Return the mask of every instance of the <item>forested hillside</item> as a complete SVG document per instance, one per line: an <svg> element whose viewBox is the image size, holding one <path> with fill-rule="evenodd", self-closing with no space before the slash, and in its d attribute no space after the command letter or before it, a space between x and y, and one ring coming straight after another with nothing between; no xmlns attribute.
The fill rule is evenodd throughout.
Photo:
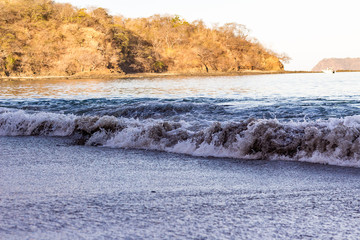
<svg viewBox="0 0 360 240"><path fill-rule="evenodd" d="M286 57L281 57L271 51L264 48L255 40L251 40L247 34L247 29L242 25L232 23L219 27L209 28L201 21L189 23L178 16L160 16L156 15L148 18L132 19L127 19L120 16L110 16L106 10L101 8L91 9L79 9L69 4L60 4L52 1L40 0L0 0L0 76L68 75L95 73L116 73L161 72L169 71L180 72L222 72L252 70L283 70L283 65L280 60L286 60Z"/></svg>

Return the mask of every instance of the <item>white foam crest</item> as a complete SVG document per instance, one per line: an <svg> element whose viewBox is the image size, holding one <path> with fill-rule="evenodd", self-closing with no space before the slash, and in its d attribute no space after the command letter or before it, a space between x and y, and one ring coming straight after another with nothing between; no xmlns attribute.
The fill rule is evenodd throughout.
<svg viewBox="0 0 360 240"><path fill-rule="evenodd" d="M21 135L68 136L78 137L78 144L95 145L117 148L133 148L163 151L208 157L224 157L246 159L286 160L301 161L345 166L360 167L360 116L355 116L343 118L317 121L289 122L285 123L274 119L269 120L263 119L249 119L245 121L220 123L216 122L207 127L193 131L193 125L188 122L172 122L150 119L145 120L127 119L121 119L109 116L80 116L50 113L43 112L31 114L21 111L7 111L0 114L0 135L14 136Z"/></svg>
<svg viewBox="0 0 360 240"><path fill-rule="evenodd" d="M360 131L359 116L355 116L342 119L333 119L325 121L299 122L282 123L277 120L250 120L246 122L238 123L216 123L211 126L196 133L190 133L185 129L179 128L171 131L167 131L158 124L158 134L153 135L154 125L148 125L135 128L129 127L118 133L106 142L105 146L112 147L130 148L149 149L207 157L223 157L247 159L260 159L277 160L300 161L345 166L360 167ZM178 137L179 132L186 132L187 136L182 139Z"/></svg>
<svg viewBox="0 0 360 240"><path fill-rule="evenodd" d="M43 112L31 114L26 113L21 110L16 111L7 111L0 114L0 135L5 136L33 135L60 136L66 136L70 135L73 131L75 127L74 120L76 117L73 115L69 115L50 113L45 113Z"/></svg>
<svg viewBox="0 0 360 240"><path fill-rule="evenodd" d="M127 127L118 132L104 144L104 146L111 147L130 148L134 148L152 150L168 151L170 146L172 146L181 140L188 139L192 131L185 130L187 129L180 123L172 123L156 120L148 120L144 121L123 119Z"/></svg>

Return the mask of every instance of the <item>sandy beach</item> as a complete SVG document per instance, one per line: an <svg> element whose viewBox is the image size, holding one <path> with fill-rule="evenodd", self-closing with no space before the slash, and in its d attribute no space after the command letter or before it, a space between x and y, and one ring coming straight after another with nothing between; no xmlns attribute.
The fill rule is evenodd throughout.
<svg viewBox="0 0 360 240"><path fill-rule="evenodd" d="M0 185L1 192L0 237L4 239L70 239L165 239L174 238L179 239L260 238L297 239L332 238L355 238L359 236L359 190L360 169L338 167L307 163L274 161L247 161L217 158L204 158L148 151L85 147L69 144L68 140L59 138L19 137L12 138L0 137L1 176Z"/></svg>

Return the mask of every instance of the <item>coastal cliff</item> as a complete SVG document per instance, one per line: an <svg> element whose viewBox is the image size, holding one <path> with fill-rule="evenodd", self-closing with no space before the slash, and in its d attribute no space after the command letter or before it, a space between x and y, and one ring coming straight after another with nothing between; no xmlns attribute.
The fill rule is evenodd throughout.
<svg viewBox="0 0 360 240"><path fill-rule="evenodd" d="M156 15L146 18L130 19L119 16L111 16L104 8L88 9L79 9L69 4L62 4L44 0L0 0L0 76L37 76L54 75L109 74L179 72L195 73L208 72L240 72L246 70L283 71L282 61L288 60L287 56L281 56L265 48L254 39L248 36L248 31L243 25L231 23L218 27L209 28L202 21L188 22L178 16L164 16Z"/></svg>

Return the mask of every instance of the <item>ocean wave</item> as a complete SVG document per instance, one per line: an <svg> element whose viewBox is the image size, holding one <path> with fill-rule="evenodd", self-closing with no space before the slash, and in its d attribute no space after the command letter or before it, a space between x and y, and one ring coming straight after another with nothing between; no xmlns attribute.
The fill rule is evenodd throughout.
<svg viewBox="0 0 360 240"><path fill-rule="evenodd" d="M190 98L170 99L148 98L134 98L128 99L116 98L110 99L106 98L94 99L14 99L0 99L0 108L18 110L23 110L28 113L45 112L69 114L73 114L79 116L85 115L100 116L114 116L120 118L151 119L155 119L171 121L196 121L199 119L222 122L230 120L235 122L253 117L258 119L262 118L271 119L276 118L282 121L301 121L305 119L311 120L335 118L360 114L359 107L360 101L352 99L342 100L318 98L275 98L277 99L243 97L238 99L216 98Z"/></svg>
<svg viewBox="0 0 360 240"><path fill-rule="evenodd" d="M212 121L205 126L195 122L179 121L175 122L158 119L147 119L143 120L127 118L118 118L114 116L79 116L71 114L63 114L43 112L30 113L20 110L7 111L2 109L0 113L0 136L56 136L71 137L76 143L95 146L102 146L116 148L130 148L154 150L188 154L198 156L227 157L245 159L258 159L304 161L336 165L360 167L360 116L354 116L325 120L294 122L283 122L276 119L258 119L250 118L245 120L221 122Z"/></svg>
<svg viewBox="0 0 360 240"><path fill-rule="evenodd" d="M184 119L189 120L201 116L205 116L208 118L220 119L224 117L232 117L235 113L231 109L227 109L228 106L224 105L222 100L204 98L206 99L142 99L107 99L102 99L71 100L59 99L37 99L24 101L16 99L11 101L7 100L0 100L0 107L19 110L23 110L29 113L44 112L48 112L80 115L105 116L105 115L125 118L129 118L148 119L148 118L174 120Z"/></svg>

